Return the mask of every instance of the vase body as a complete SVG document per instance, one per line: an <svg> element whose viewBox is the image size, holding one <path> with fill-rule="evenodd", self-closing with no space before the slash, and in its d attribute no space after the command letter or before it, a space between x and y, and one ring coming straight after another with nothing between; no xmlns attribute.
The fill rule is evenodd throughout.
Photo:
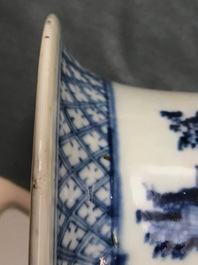
<svg viewBox="0 0 198 265"><path fill-rule="evenodd" d="M185 264L195 264L198 256L197 250L198 244L197 208L198 182L197 172L198 116L196 107L198 99L197 94L148 90L121 85L104 79L83 68L69 53L61 41L58 23L54 16L50 16L47 20L43 36L45 54L40 63L46 67L41 67L38 86L34 152L33 158L31 251L30 260L33 265L44 264L72 265L115 264L166 264L170 265L179 262ZM44 110L41 97L48 97L48 106ZM44 70L49 63L54 66L45 77ZM49 87L45 84L50 78ZM49 61L48 56L54 54ZM42 249L46 255L40 254Z"/></svg>

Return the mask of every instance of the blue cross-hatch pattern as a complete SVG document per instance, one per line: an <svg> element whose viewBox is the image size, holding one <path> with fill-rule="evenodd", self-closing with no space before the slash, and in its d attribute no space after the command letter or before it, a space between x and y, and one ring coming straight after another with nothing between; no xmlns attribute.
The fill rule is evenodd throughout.
<svg viewBox="0 0 198 265"><path fill-rule="evenodd" d="M84 69L64 49L62 55L61 69L60 92L59 129L59 164L57 206L57 265L98 265L102 261L109 262L106 264L121 264L115 250L117 249L116 243L117 237L113 230L113 207L112 207L114 196L112 183L115 181L112 171L110 137L113 137L110 121L110 113L109 104L112 99L111 94L111 83L100 78Z"/></svg>

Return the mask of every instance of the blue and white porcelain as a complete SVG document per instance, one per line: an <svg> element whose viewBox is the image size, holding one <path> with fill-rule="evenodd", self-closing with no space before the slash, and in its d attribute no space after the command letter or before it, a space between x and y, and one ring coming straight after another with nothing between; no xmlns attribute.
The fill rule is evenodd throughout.
<svg viewBox="0 0 198 265"><path fill-rule="evenodd" d="M30 246L30 265L37 265L139 265L180 264L188 265L196 264L198 259L198 116L198 94L158 91L130 87L108 81L83 68L70 54L62 42L60 27L57 18L51 14L46 21L43 35L39 67L35 124L32 176L32 200Z"/></svg>

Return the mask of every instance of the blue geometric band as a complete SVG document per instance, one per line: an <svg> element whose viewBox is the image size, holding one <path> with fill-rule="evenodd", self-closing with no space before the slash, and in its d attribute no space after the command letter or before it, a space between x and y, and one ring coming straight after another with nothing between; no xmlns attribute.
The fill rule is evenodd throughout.
<svg viewBox="0 0 198 265"><path fill-rule="evenodd" d="M109 139L112 138L116 128L112 128L111 115L109 107L113 101L111 83L100 78L84 69L63 49L61 66L60 95L59 126L59 149L58 153L59 157L59 163L57 205L57 265L67 265L120 264L116 255L118 247L117 243L118 239L114 217L115 213L113 203L115 195L113 189L116 180L113 174L111 159L113 157Z"/></svg>

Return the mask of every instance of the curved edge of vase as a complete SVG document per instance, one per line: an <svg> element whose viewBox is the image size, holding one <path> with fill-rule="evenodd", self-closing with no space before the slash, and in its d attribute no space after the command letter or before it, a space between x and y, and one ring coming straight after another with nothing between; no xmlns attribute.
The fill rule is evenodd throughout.
<svg viewBox="0 0 198 265"><path fill-rule="evenodd" d="M29 264L34 265L52 264L53 258L54 238L53 234L54 226L54 188L53 190L55 179L55 164L56 150L55 146L56 142L56 123L57 101L57 93L61 44L61 29L59 21L55 15L51 14L46 19L42 37L40 52L38 74L36 104L34 130L32 165L31 198L30 235Z"/></svg>

